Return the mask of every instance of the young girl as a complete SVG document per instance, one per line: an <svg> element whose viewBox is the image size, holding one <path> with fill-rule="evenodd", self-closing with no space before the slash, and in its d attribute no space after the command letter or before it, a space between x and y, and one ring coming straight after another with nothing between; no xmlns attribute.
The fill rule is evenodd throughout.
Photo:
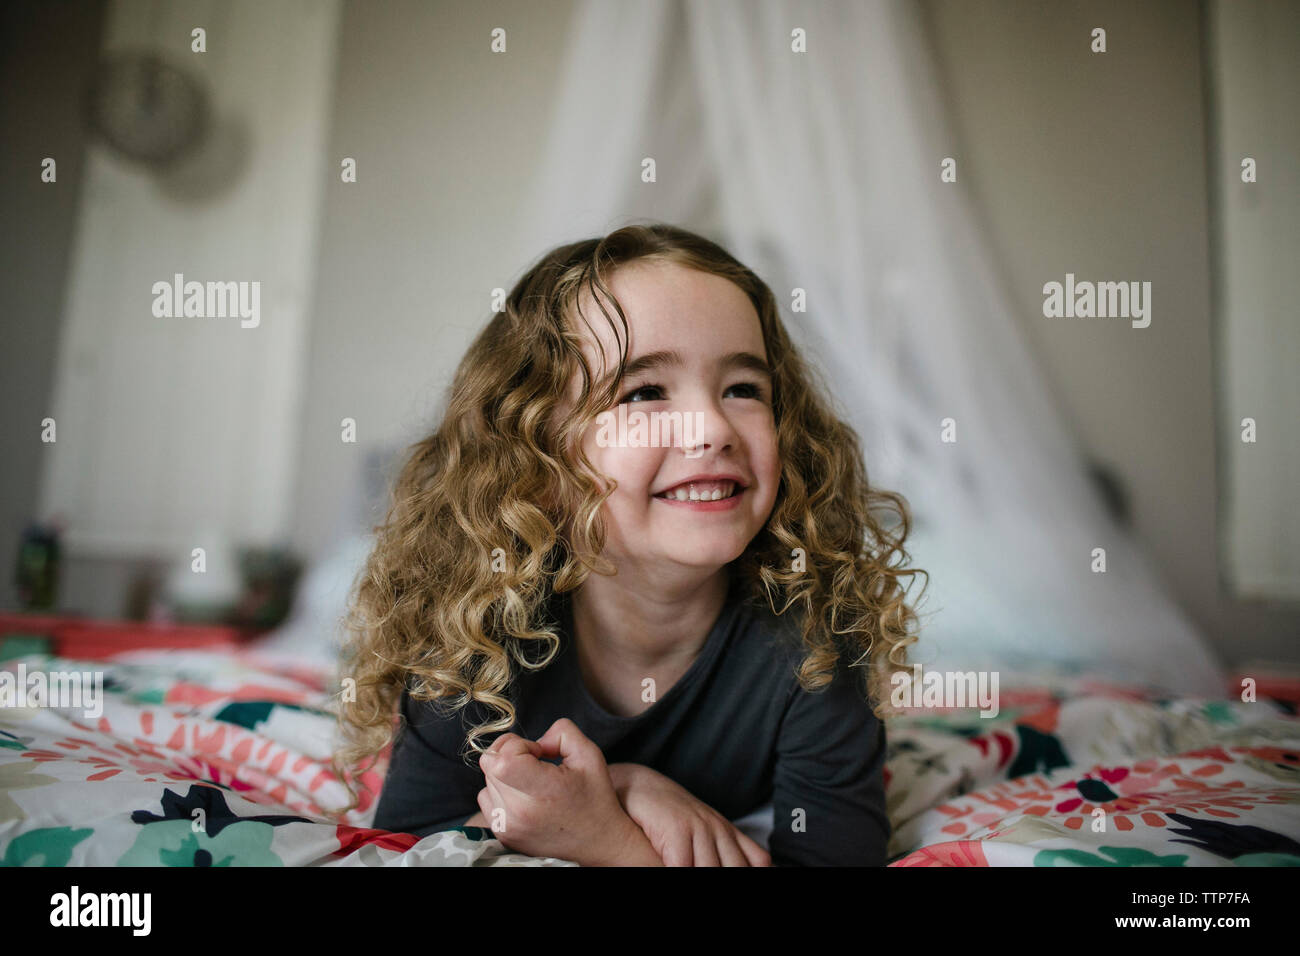
<svg viewBox="0 0 1300 956"><path fill-rule="evenodd" d="M882 865L890 832L883 787L890 677L904 666L916 618L900 578L926 572L903 567L910 514L901 495L869 488L857 436L831 409L787 335L769 287L719 246L681 228L634 225L552 250L521 279L459 365L443 422L406 461L353 604L349 670L357 691L339 713L346 739L335 767L372 764L397 735L373 825L421 836L462 825L487 827L512 851L594 865ZM766 851L729 823L771 803L775 822ZM888 528L876 513L883 508L899 519Z"/></svg>

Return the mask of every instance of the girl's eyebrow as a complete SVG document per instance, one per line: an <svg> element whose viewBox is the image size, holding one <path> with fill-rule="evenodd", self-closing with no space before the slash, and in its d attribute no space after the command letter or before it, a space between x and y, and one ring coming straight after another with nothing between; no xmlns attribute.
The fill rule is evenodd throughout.
<svg viewBox="0 0 1300 956"><path fill-rule="evenodd" d="M681 367L684 363L681 353L675 350L660 350L651 352L629 361L625 367L623 377L628 378L649 370L664 367ZM718 364L723 371L729 371L733 369L748 369L771 377L772 373L769 365L764 359L752 353L742 351L730 353L722 358Z"/></svg>

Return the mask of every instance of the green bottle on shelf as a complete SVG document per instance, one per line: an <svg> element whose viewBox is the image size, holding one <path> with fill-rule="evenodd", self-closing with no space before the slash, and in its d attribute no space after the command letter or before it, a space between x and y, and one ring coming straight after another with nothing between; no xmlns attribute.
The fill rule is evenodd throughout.
<svg viewBox="0 0 1300 956"><path fill-rule="evenodd" d="M57 527L32 524L26 530L21 539L16 572L16 581L19 599L25 610L53 610L56 604L60 557L59 534Z"/></svg>

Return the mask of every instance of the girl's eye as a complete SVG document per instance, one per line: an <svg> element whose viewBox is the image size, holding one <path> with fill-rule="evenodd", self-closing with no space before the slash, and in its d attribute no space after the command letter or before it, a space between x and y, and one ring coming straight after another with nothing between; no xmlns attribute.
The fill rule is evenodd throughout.
<svg viewBox="0 0 1300 956"><path fill-rule="evenodd" d="M729 387L727 391L737 390L741 390L744 397L752 398L761 400L763 397L763 391L756 383L740 383Z"/></svg>
<svg viewBox="0 0 1300 956"><path fill-rule="evenodd" d="M633 401L635 396L643 396L640 400L647 401L660 400L662 397L662 388L657 385L643 385L629 392L620 400L620 404L625 404ZM653 397L644 397L646 392L659 393Z"/></svg>
<svg viewBox="0 0 1300 956"><path fill-rule="evenodd" d="M651 384L647 384L636 388L626 393L618 404L633 403L637 401L657 401L664 400L664 390L662 386ZM734 391L740 391L740 397L763 400L764 394L762 387L755 383L737 383L727 388L725 394L729 394Z"/></svg>

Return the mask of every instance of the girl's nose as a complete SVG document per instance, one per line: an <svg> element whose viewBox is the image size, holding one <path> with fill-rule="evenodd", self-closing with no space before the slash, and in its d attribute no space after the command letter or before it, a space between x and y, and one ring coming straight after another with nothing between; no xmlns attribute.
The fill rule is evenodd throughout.
<svg viewBox="0 0 1300 956"><path fill-rule="evenodd" d="M735 431L726 415L721 413L717 408L706 405L704 409L694 414L688 412L688 418L683 421L684 434L682 443L685 455L691 458L701 457L705 451L713 450L722 451L730 450L734 446L736 436Z"/></svg>

